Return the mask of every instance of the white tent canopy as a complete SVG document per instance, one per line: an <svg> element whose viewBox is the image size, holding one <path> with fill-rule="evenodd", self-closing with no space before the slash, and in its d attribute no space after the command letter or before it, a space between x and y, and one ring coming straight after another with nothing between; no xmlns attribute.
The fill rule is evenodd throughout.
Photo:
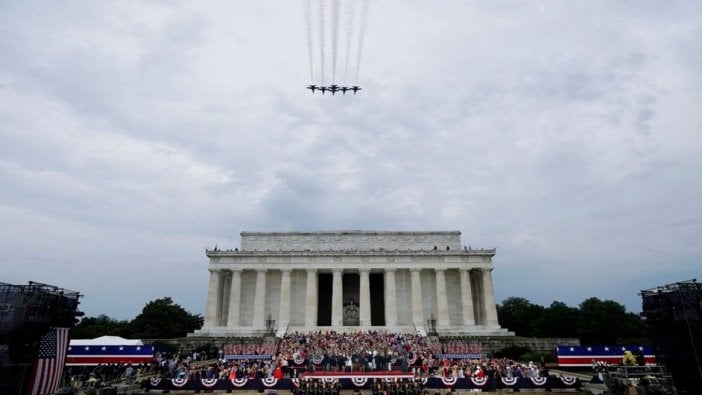
<svg viewBox="0 0 702 395"><path fill-rule="evenodd" d="M90 339L75 339L70 341L70 346L137 346L144 345L142 341L137 339L125 339L121 337L117 336L103 336L98 338Z"/></svg>

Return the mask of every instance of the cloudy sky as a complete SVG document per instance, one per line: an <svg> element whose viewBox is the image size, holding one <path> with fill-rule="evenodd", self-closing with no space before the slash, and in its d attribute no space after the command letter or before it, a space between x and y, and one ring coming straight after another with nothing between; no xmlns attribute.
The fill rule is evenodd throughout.
<svg viewBox="0 0 702 395"><path fill-rule="evenodd" d="M304 89L310 79L303 1L254 1L190 2L0 1L0 281L18 284L38 281L80 291L84 312L131 320L149 300L169 295L191 312L204 312L208 274L204 247L238 247L240 231L377 230L461 230L464 245L497 249L494 275L497 301L518 295L545 306L558 299L574 306L591 296L616 300L637 313L641 308L639 290L700 276L702 265L702 3L693 1L392 1L370 1L358 82L364 89L357 96L323 97Z"/></svg>

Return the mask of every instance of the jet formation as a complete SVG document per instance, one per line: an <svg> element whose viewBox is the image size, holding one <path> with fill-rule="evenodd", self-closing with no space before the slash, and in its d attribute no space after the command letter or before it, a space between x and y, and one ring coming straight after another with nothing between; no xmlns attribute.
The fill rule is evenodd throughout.
<svg viewBox="0 0 702 395"><path fill-rule="evenodd" d="M306 87L311 90L313 94L317 90L321 91L323 95L327 92L331 92L333 96L337 92L341 92L345 95L347 91L351 91L355 94L359 91L363 89L358 86L353 86L349 87L345 86L339 86L334 84L327 86L318 86L313 84Z"/></svg>

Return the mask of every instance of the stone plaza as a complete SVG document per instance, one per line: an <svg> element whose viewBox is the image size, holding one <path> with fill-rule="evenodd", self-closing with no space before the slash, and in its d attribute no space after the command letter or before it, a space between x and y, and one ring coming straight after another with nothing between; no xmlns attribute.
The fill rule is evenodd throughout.
<svg viewBox="0 0 702 395"><path fill-rule="evenodd" d="M443 336L504 336L513 335L498 324L492 276L494 249L472 249L462 245L460 231L329 231L307 232L245 232L241 233L241 247L231 250L208 249L210 279L203 327L191 335L220 337L259 336L273 330L279 337L287 332L325 330L344 332L373 329L425 335L428 331Z"/></svg>

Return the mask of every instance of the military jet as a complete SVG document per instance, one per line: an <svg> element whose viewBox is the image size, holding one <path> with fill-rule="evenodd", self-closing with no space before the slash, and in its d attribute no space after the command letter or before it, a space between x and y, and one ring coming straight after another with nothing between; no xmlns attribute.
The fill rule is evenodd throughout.
<svg viewBox="0 0 702 395"><path fill-rule="evenodd" d="M363 90L358 86L353 86L350 88L349 89L353 91L354 95L358 92L356 91Z"/></svg>
<svg viewBox="0 0 702 395"><path fill-rule="evenodd" d="M332 84L326 89L332 92L332 95L336 95L334 94L341 89L338 85L334 84Z"/></svg>
<svg viewBox="0 0 702 395"><path fill-rule="evenodd" d="M351 89L351 88L344 86L340 88L343 94L345 95L346 92Z"/></svg>
<svg viewBox="0 0 702 395"><path fill-rule="evenodd" d="M316 85L312 84L307 87L307 89L310 89L314 95L315 90L318 89L319 89Z"/></svg>

